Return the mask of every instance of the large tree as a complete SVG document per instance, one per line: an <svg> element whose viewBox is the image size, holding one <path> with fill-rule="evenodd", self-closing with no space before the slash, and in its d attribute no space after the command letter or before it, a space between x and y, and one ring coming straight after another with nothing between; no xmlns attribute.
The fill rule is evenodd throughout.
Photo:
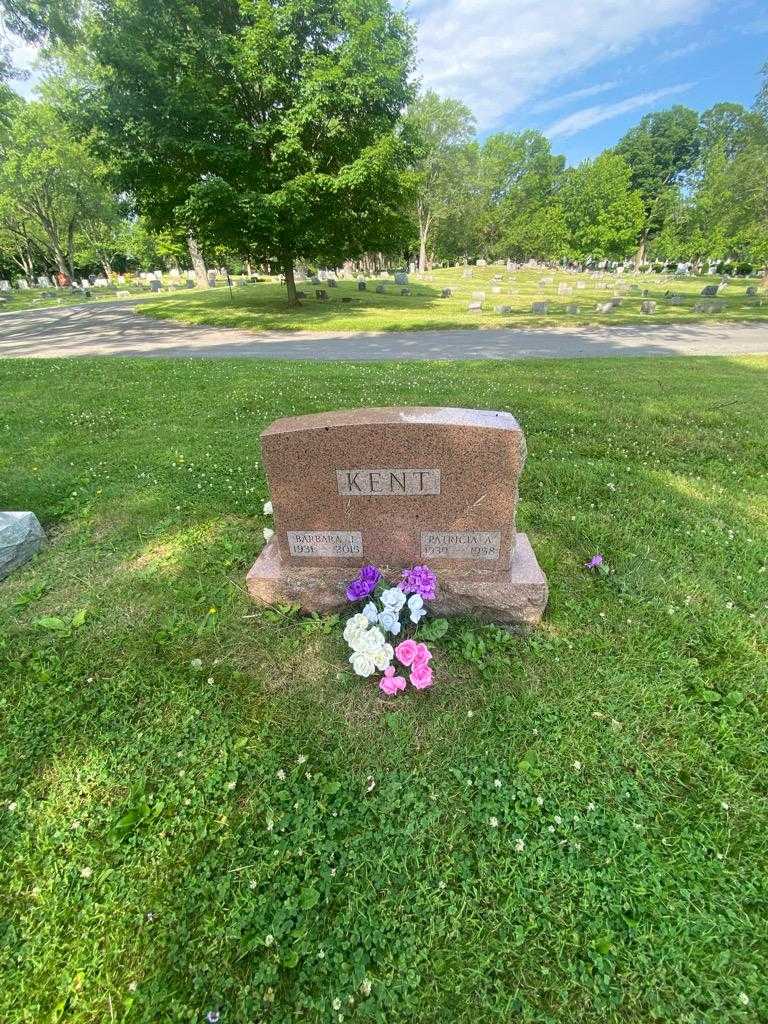
<svg viewBox="0 0 768 1024"><path fill-rule="evenodd" d="M696 112L678 104L668 110L646 114L617 144L616 152L625 159L631 171L631 185L642 196L645 214L637 239L637 261L643 263L648 240L663 227L664 214L670 207L669 192L677 187L696 164L700 144L699 119Z"/></svg>
<svg viewBox="0 0 768 1024"><path fill-rule="evenodd" d="M100 220L109 201L104 181L105 168L92 154L83 140L75 138L53 109L45 103L33 102L17 105L3 141L0 165L0 223L6 235L16 239L17 262L25 268L32 263L35 248L40 251L46 264L70 275L74 275L74 257L78 233L88 221Z"/></svg>
<svg viewBox="0 0 768 1024"><path fill-rule="evenodd" d="M416 194L415 211L419 234L419 271L426 270L428 244L431 236L445 222L454 220L457 211L465 204L473 183L466 173L472 160L468 151L474 137L475 121L470 109L458 100L442 98L432 91L427 91L416 99L409 109L406 127L413 137L416 150L415 175Z"/></svg>
<svg viewBox="0 0 768 1024"><path fill-rule="evenodd" d="M623 158L614 153L604 152L594 160L586 161L567 172L559 197L568 231L571 254L577 258L625 258L631 250L644 221L643 201L640 193L631 187L631 170Z"/></svg>
<svg viewBox="0 0 768 1024"><path fill-rule="evenodd" d="M334 264L368 250L398 248L407 234L400 174L409 155L397 131L398 116L410 96L408 81L412 60L411 28L386 0L182 0L166 6L151 0L94 0L92 13L84 22L79 64L79 113L92 128L103 151L153 227L183 229L203 244L223 244L257 261L270 261L284 271L290 302L297 302L292 268L297 258Z"/></svg>

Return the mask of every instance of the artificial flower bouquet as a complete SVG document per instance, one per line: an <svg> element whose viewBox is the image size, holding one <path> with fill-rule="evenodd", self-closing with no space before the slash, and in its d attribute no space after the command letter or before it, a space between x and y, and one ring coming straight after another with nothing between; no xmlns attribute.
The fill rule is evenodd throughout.
<svg viewBox="0 0 768 1024"><path fill-rule="evenodd" d="M362 609L351 616L346 623L343 635L351 650L349 660L356 674L366 678L381 671L379 687L386 695L392 696L406 689L407 683L404 672L408 670L408 680L416 690L425 690L433 685L433 673L429 663L433 656L425 643L406 633L415 630L427 613L425 602L436 598L436 575L423 564L404 570L397 586L388 587L379 569L371 564L361 568L357 577L347 586L346 595L350 602L362 605Z"/></svg>

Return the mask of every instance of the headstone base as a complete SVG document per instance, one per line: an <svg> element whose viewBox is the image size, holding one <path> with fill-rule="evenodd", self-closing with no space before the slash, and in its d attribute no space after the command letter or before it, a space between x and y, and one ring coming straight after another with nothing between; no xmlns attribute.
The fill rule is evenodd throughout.
<svg viewBox="0 0 768 1024"><path fill-rule="evenodd" d="M548 586L526 534L517 533L515 549L509 571L486 580L481 578L452 577L446 571L438 574L439 586L436 600L429 602L430 609L436 616L467 616L522 631L538 624L547 604ZM298 604L305 612L332 613L349 607L345 594L346 587L358 570L354 566L300 567L284 564L279 557L277 542L274 536L261 552L246 578L247 588L252 599L261 606L279 603ZM391 574L395 580L399 578L399 570Z"/></svg>

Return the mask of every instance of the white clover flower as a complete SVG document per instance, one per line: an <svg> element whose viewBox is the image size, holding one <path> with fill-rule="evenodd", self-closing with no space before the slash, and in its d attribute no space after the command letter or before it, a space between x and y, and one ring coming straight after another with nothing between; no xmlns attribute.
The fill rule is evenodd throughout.
<svg viewBox="0 0 768 1024"><path fill-rule="evenodd" d="M492 815L489 819L489 823L490 827L494 828L498 828L499 826L499 822L497 818L493 816Z"/></svg>
<svg viewBox="0 0 768 1024"><path fill-rule="evenodd" d="M17 807L17 802L13 801L7 805L7 807L8 811L12 813L16 811Z"/></svg>
<svg viewBox="0 0 768 1024"><path fill-rule="evenodd" d="M349 659L350 663L355 674L365 678L373 674L376 667L373 657L370 653L363 651L353 651Z"/></svg>
<svg viewBox="0 0 768 1024"><path fill-rule="evenodd" d="M266 824L266 828L268 832L272 832L274 828L274 821L271 819L267 819Z"/></svg>
<svg viewBox="0 0 768 1024"><path fill-rule="evenodd" d="M387 609L378 614L378 625L387 632L396 635L400 632L401 626L397 614Z"/></svg>
<svg viewBox="0 0 768 1024"><path fill-rule="evenodd" d="M83 867L80 871L81 877L85 879L90 879L93 873L92 868L88 867Z"/></svg>
<svg viewBox="0 0 768 1024"><path fill-rule="evenodd" d="M543 806L544 802L544 801L543 797L539 796L536 797L536 802L539 807Z"/></svg>
<svg viewBox="0 0 768 1024"><path fill-rule="evenodd" d="M196 671L202 669L202 660L199 658L195 658L191 660L190 665L191 668Z"/></svg>
<svg viewBox="0 0 768 1024"><path fill-rule="evenodd" d="M379 613L375 603L372 600L365 605L362 611L362 615L367 619L370 624L376 624L379 616Z"/></svg>
<svg viewBox="0 0 768 1024"><path fill-rule="evenodd" d="M264 941L265 946L269 947L273 945L275 941L275 937L271 934L266 934Z"/></svg>
<svg viewBox="0 0 768 1024"><path fill-rule="evenodd" d="M268 501L263 504L263 513L266 515L273 515L273 505L271 500Z"/></svg>
<svg viewBox="0 0 768 1024"><path fill-rule="evenodd" d="M340 1009L342 1004L340 998L335 998L333 1001L332 1006L335 1011L341 1010Z"/></svg>
<svg viewBox="0 0 768 1024"><path fill-rule="evenodd" d="M298 755L297 760L298 765L302 765L302 764L306 763L307 759L306 755L302 753Z"/></svg>
<svg viewBox="0 0 768 1024"><path fill-rule="evenodd" d="M359 989L360 993L366 998L371 994L372 987L372 983L369 978L365 978L362 982Z"/></svg>
<svg viewBox="0 0 768 1024"><path fill-rule="evenodd" d="M577 772L581 771L582 767L582 763L580 761L576 760L577 761L574 761L572 766L575 771Z"/></svg>
<svg viewBox="0 0 768 1024"><path fill-rule="evenodd" d="M524 851L525 847L525 843L523 839L519 837L516 841L514 845L514 850L519 853Z"/></svg>
<svg viewBox="0 0 768 1024"><path fill-rule="evenodd" d="M285 781L286 777L285 771L283 769L279 769L276 773L276 778L280 781Z"/></svg>
<svg viewBox="0 0 768 1024"><path fill-rule="evenodd" d="M498 789L502 787L502 782L500 779L496 778L494 781L494 787Z"/></svg>
<svg viewBox="0 0 768 1024"><path fill-rule="evenodd" d="M265 542L269 542L274 535L274 530L269 528L265 527L262 532Z"/></svg>
<svg viewBox="0 0 768 1024"><path fill-rule="evenodd" d="M723 810L728 811L730 808L730 804L727 802L723 801L720 806Z"/></svg>
<svg viewBox="0 0 768 1024"><path fill-rule="evenodd" d="M403 607L406 601L406 596L402 590L398 587L394 587L384 591L381 595L381 601L385 608L397 615Z"/></svg>
<svg viewBox="0 0 768 1024"><path fill-rule="evenodd" d="M741 1004L745 1006L749 1005L750 1000L747 994L743 992L740 992L738 997Z"/></svg>

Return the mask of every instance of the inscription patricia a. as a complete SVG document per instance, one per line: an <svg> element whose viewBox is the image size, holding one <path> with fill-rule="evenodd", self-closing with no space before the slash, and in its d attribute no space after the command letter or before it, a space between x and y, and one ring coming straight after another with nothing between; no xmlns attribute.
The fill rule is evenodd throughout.
<svg viewBox="0 0 768 1024"><path fill-rule="evenodd" d="M462 532L422 531L421 536L421 555L425 558L474 559L498 560L500 555L501 531L476 531Z"/></svg>
<svg viewBox="0 0 768 1024"><path fill-rule="evenodd" d="M362 534L358 531L287 531L287 536L290 555L296 557L357 557L363 554Z"/></svg>
<svg viewBox="0 0 768 1024"><path fill-rule="evenodd" d="M336 471L338 490L339 495L347 497L362 496L402 496L439 495L441 491L441 475L439 469L411 469L375 468L373 469L345 469Z"/></svg>

